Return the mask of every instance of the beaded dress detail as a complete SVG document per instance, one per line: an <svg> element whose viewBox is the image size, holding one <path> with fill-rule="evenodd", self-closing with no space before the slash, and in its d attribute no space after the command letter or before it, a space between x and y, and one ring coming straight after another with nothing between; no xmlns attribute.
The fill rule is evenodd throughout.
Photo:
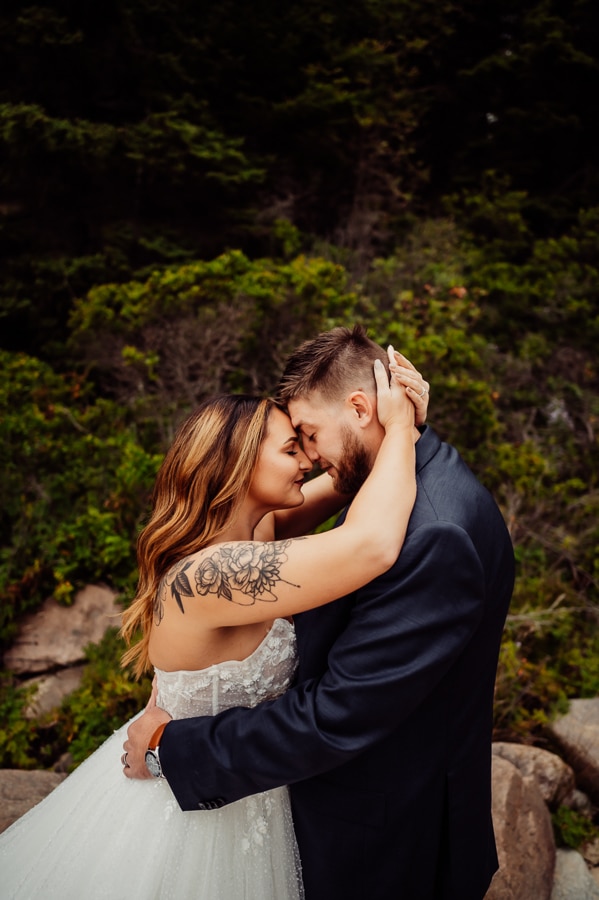
<svg viewBox="0 0 599 900"><path fill-rule="evenodd" d="M123 777L120 759L128 723L122 727L52 793L0 835L0 900L38 900L50 898L65 900L122 900L301 900L303 893L298 852L294 834L287 788L283 787L242 799L219 809L199 812L182 812L165 780L132 781ZM235 706L251 707L280 695L290 686L297 664L294 626L285 619L277 619L259 646L245 660L223 662L200 671L157 672L157 703L175 718L211 715Z"/></svg>

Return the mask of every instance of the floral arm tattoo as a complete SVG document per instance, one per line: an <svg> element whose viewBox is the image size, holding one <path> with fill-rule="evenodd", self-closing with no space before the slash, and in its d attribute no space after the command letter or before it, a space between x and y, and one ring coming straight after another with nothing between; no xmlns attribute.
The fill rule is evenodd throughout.
<svg viewBox="0 0 599 900"><path fill-rule="evenodd" d="M153 605L154 619L156 624L160 624L164 614L164 604L168 591L170 590L183 614L184 610L182 596L190 597L194 595L186 572L192 566L193 562L184 559L174 565L164 577L162 578L155 596Z"/></svg>
<svg viewBox="0 0 599 900"><path fill-rule="evenodd" d="M274 602L278 599L275 590L277 583L285 583L297 588L301 586L281 579L280 567L288 558L286 552L292 540L259 543L253 542L240 542L223 546L201 561L195 570L194 577L196 590L199 595L215 594L240 605L254 605L257 601ZM154 615L157 625L163 619L164 603L170 590L182 613L185 613L182 597L192 597L193 593L187 572L194 564L196 560L182 560L170 569L161 581L154 602Z"/></svg>

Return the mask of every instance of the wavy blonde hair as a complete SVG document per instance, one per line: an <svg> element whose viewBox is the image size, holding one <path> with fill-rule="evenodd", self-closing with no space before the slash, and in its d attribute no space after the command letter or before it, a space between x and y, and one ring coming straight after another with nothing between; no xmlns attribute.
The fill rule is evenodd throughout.
<svg viewBox="0 0 599 900"><path fill-rule="evenodd" d="M136 595L131 605L123 614L121 634L129 646L122 659L123 666L133 663L133 671L138 678L150 667L148 647L153 615L153 601L161 580L174 564L212 542L231 524L248 492L268 425L269 415L276 402L245 395L231 395L211 398L200 405L180 426L159 470L153 492L151 517L139 537L137 547L139 578ZM141 639L131 644L141 628Z"/></svg>

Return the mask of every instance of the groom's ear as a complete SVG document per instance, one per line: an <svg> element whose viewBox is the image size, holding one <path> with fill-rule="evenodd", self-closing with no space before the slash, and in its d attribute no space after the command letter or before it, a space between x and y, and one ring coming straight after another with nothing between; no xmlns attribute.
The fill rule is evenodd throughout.
<svg viewBox="0 0 599 900"><path fill-rule="evenodd" d="M365 391L359 390L351 393L347 398L346 402L350 408L350 413L354 420L354 423L360 428L364 428L368 426L376 416L376 408L372 398Z"/></svg>

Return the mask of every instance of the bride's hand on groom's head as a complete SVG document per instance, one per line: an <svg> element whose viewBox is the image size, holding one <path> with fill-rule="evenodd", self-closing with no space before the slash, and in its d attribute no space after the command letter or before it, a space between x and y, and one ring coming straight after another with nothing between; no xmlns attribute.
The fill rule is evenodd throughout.
<svg viewBox="0 0 599 900"><path fill-rule="evenodd" d="M389 356L390 360L389 366L391 375L397 382L405 387L407 395L414 405L416 425L422 425L426 421L430 392L430 385L422 376L408 359L400 353L390 348Z"/></svg>
<svg viewBox="0 0 599 900"><path fill-rule="evenodd" d="M413 428L415 422L414 407L407 395L404 387L394 375L389 375L381 360L377 359L374 364L374 372L377 394L377 415L380 423L387 431L391 425L399 425L400 427ZM388 351L390 360L394 349L390 346Z"/></svg>

